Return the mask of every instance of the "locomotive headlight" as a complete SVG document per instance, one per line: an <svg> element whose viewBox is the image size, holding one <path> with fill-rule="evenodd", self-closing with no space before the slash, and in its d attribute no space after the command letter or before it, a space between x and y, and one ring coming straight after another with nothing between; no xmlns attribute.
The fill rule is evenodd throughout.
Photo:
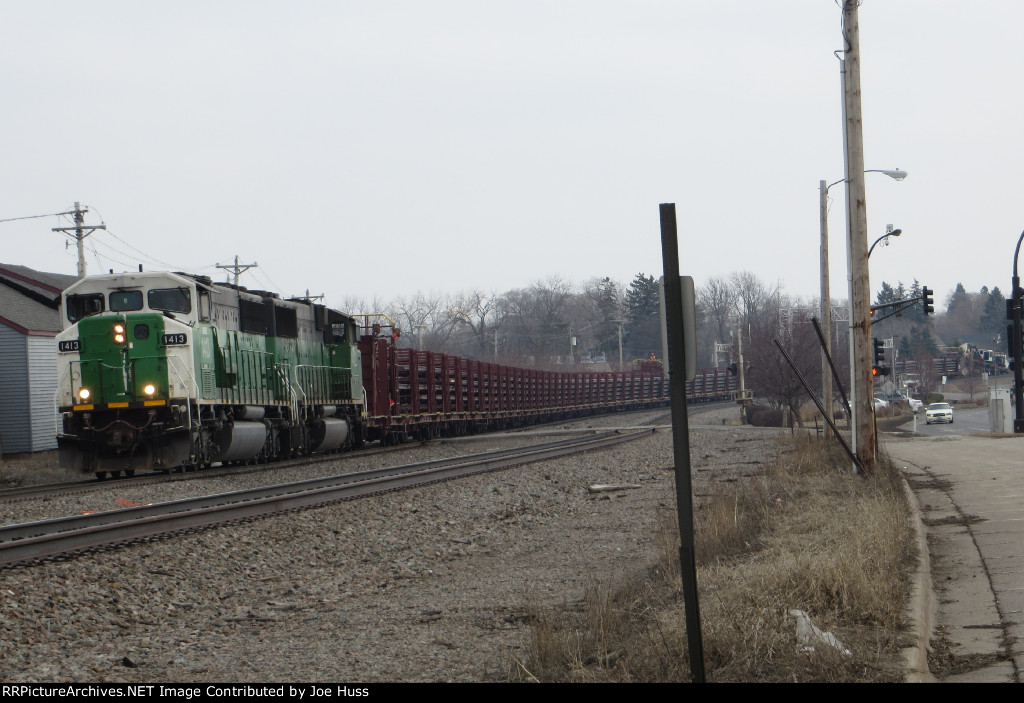
<svg viewBox="0 0 1024 703"><path fill-rule="evenodd" d="M91 391L87 388L81 388L78 393L79 398L83 401L87 401L91 395Z"/></svg>
<svg viewBox="0 0 1024 703"><path fill-rule="evenodd" d="M123 324L118 323L113 326L114 336L114 341L119 344L124 344L126 340L125 327Z"/></svg>
<svg viewBox="0 0 1024 703"><path fill-rule="evenodd" d="M143 389L144 393L148 396L151 396L155 394L156 388L154 384L146 384Z"/></svg>

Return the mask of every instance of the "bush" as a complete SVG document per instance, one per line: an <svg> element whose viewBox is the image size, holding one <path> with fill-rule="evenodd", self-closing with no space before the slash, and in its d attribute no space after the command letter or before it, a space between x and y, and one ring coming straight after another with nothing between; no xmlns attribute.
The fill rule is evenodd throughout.
<svg viewBox="0 0 1024 703"><path fill-rule="evenodd" d="M783 411L759 406L751 406L747 412L748 421L750 425L760 427L783 427Z"/></svg>

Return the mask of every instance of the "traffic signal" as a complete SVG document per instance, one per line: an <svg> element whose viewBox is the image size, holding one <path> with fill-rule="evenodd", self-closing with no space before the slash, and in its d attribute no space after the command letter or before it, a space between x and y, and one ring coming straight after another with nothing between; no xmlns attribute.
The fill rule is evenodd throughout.
<svg viewBox="0 0 1024 703"><path fill-rule="evenodd" d="M1020 350L1020 340L1015 340L1013 332L1013 324L1007 325L1006 332L1007 346L1008 356L1013 359L1019 358Z"/></svg>
<svg viewBox="0 0 1024 703"><path fill-rule="evenodd" d="M924 313L926 316L934 313L934 300L932 296L934 291L926 287L922 287L922 298Z"/></svg>
<svg viewBox="0 0 1024 703"><path fill-rule="evenodd" d="M873 350L873 363L874 367L878 367L882 365L884 361L884 341L877 338L872 338Z"/></svg>
<svg viewBox="0 0 1024 703"><path fill-rule="evenodd" d="M884 349L884 341L877 338L872 338L873 352L873 357L872 376L874 377L891 375L891 367L885 366Z"/></svg>

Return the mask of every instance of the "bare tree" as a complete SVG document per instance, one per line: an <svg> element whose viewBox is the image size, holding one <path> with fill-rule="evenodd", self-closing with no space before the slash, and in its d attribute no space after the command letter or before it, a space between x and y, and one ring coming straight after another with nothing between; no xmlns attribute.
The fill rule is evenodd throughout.
<svg viewBox="0 0 1024 703"><path fill-rule="evenodd" d="M757 395L766 398L773 407L788 409L796 423L802 426L801 407L809 397L797 374L785 359L775 342L779 341L806 381L815 387L816 379L820 379L821 359L819 342L810 321L817 309L809 306L791 307L789 300L776 298L760 308L755 320L750 326L750 344L743 347L752 367L749 382Z"/></svg>
<svg viewBox="0 0 1024 703"><path fill-rule="evenodd" d="M697 305L707 323L699 328L698 341L701 342L699 352L702 358L711 360L708 365L713 365L719 362L715 359L713 343L717 342L724 343L729 339L729 333L734 330L736 323L737 300L734 288L724 278L714 277L697 289Z"/></svg>
<svg viewBox="0 0 1024 703"><path fill-rule="evenodd" d="M764 324L760 319L772 298L778 298L780 291L779 287L772 288L758 279L756 275L748 271L731 274L730 282L734 290L734 298L736 311L740 318L741 325L748 326L756 322Z"/></svg>
<svg viewBox="0 0 1024 703"><path fill-rule="evenodd" d="M497 297L493 294L486 294L479 290L474 290L457 294L452 297L449 312L453 331L459 327L468 332L471 342L472 356L476 358L494 360L496 356L494 349L497 330Z"/></svg>
<svg viewBox="0 0 1024 703"><path fill-rule="evenodd" d="M418 348L431 348L423 345L425 331L428 344L436 340L432 334L437 325L437 319L440 312L446 305L446 297L436 294L426 295L418 293L411 298L397 298L390 303L387 309L388 314L403 333L401 345Z"/></svg>

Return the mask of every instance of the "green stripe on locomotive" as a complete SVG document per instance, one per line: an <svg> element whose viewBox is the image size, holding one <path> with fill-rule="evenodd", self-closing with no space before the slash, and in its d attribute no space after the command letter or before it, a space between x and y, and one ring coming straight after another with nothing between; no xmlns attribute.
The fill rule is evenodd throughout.
<svg viewBox="0 0 1024 703"><path fill-rule="evenodd" d="M312 404L327 404L362 401L362 372L357 350L346 344L328 345L289 338L270 337L233 330L218 329L206 323L194 327L196 379L201 399L223 403L262 405L285 404L295 401ZM357 364L352 367L353 355Z"/></svg>
<svg viewBox="0 0 1024 703"><path fill-rule="evenodd" d="M126 315L90 317L78 322L79 359L78 364L80 376L78 387L88 389L90 393L88 402L95 403L133 402L154 397L166 399L168 391L167 363L162 342L164 331L164 318L159 313L138 313ZM149 383L155 387L154 393L147 394L143 390Z"/></svg>

